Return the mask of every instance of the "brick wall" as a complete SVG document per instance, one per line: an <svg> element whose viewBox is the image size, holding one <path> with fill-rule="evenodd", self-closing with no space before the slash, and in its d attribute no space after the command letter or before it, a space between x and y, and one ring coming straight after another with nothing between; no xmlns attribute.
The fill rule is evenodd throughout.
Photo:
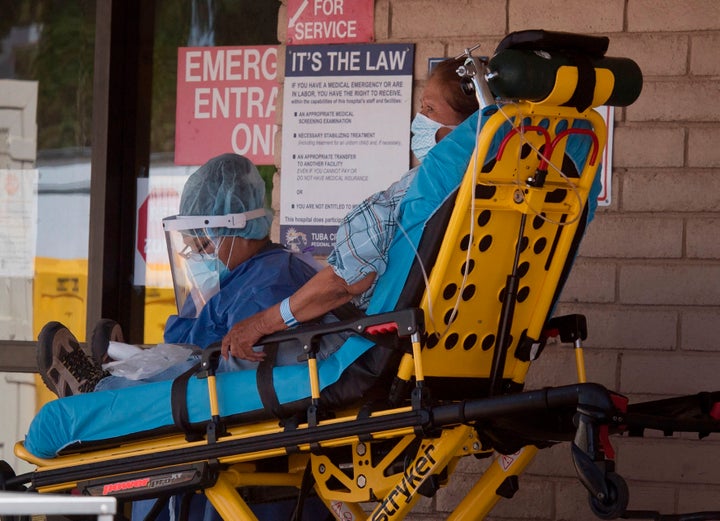
<svg viewBox="0 0 720 521"><path fill-rule="evenodd" d="M626 109L615 109L612 206L600 209L587 234L559 307L559 312L583 312L588 318L590 331L585 350L589 378L628 395L634 401L720 388L720 349L720 159L720 2L713 0L375 0L375 32L377 42L412 42L416 44L416 100L422 85L428 57L454 55L479 42L488 54L506 33L531 27L610 36L609 54L634 58L644 72L645 84L638 102ZM616 439L619 472L630 482L631 508L670 511L720 510L720 436L714 435L700 442L687 435L654 436L642 439ZM512 501L502 501L488 518L494 520L592 520L584 490L574 476L567 444L544 450L521 479L521 489ZM467 489L463 484L483 469L483 462L463 461L449 486L431 499L422 501L410 520L437 520L446 518ZM552 345L530 371L527 382L529 388L573 382L574 363L570 349ZM280 11L279 37L282 42L287 21L284 2Z"/></svg>

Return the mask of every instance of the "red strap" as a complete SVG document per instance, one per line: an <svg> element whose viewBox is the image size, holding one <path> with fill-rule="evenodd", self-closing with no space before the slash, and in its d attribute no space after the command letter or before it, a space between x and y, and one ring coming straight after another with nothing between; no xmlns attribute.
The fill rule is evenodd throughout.
<svg viewBox="0 0 720 521"><path fill-rule="evenodd" d="M611 460L615 460L615 451L610 441L609 430L608 425L601 425L599 428L599 438L600 444L607 459Z"/></svg>

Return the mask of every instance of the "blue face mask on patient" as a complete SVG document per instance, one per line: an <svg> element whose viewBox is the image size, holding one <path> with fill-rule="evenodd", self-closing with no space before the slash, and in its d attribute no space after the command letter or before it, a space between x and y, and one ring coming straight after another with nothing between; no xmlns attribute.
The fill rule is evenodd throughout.
<svg viewBox="0 0 720 521"><path fill-rule="evenodd" d="M439 129L443 127L454 128L454 126L448 126L437 122L418 112L411 123L411 134L412 132L411 147L412 151L416 158L421 162L429 152L437 143L436 138L436 134Z"/></svg>

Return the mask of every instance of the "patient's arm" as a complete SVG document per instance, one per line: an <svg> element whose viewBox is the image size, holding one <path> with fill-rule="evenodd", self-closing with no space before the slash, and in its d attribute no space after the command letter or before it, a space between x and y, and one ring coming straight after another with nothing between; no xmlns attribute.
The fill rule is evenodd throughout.
<svg viewBox="0 0 720 521"><path fill-rule="evenodd" d="M373 273L352 284L348 284L328 266L318 273L290 297L290 307L295 318L300 322L308 321L319 317L348 302L355 296L360 294L370 287L377 274ZM252 347L257 344L261 337L287 328L280 314L280 306L277 304L235 324L222 340L222 356L227 358L229 353L235 357L252 361L260 361L265 357L265 353L253 351Z"/></svg>

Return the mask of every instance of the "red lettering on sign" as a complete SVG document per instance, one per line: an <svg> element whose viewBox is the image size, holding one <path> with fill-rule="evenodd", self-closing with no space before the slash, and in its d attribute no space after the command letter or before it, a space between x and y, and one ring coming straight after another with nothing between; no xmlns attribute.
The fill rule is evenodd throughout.
<svg viewBox="0 0 720 521"><path fill-rule="evenodd" d="M274 154L275 135L278 129L275 116L279 90L277 79L277 46L253 46L242 47L179 48L178 55L175 163L183 165L200 165L209 159L222 153L233 152L244 155L258 165L274 164Z"/></svg>
<svg viewBox="0 0 720 521"><path fill-rule="evenodd" d="M352 43L367 43L374 39L373 25L374 21L374 0L288 0L288 18L287 43L296 45L305 44Z"/></svg>

